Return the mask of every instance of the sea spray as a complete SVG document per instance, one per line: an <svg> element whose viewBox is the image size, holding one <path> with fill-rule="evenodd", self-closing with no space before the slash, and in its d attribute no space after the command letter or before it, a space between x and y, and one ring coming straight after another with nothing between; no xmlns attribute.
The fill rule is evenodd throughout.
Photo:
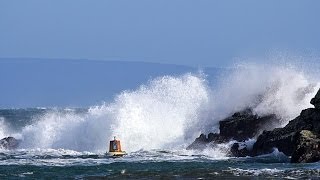
<svg viewBox="0 0 320 180"><path fill-rule="evenodd" d="M110 132L108 124L109 124L108 119L102 116L93 115L89 113L83 114L79 114L72 112L67 113L58 111L54 111L48 113L44 115L38 120L22 129L22 134L23 139L22 148L54 148L56 149L61 148L74 150L81 151L96 151L106 149L107 143L106 141Z"/></svg>
<svg viewBox="0 0 320 180"><path fill-rule="evenodd" d="M222 119L246 108L251 108L257 115L262 116L272 114L277 115L280 119L279 126L282 126L288 123L288 121L298 116L301 110L311 107L310 100L316 93L320 86L315 77L310 77L304 72L293 67L266 66L262 65L247 64L245 65L238 66L230 73L226 74L220 78L216 86L211 88L212 93L210 101L210 107L209 114L203 123L208 125L203 129L205 133L214 132L218 132L218 122Z"/></svg>
<svg viewBox="0 0 320 180"><path fill-rule="evenodd" d="M268 80L270 85L266 87L266 90L262 97L261 102L254 109L258 115L275 114L282 119L282 124L286 125L290 119L291 120L296 117L300 114L301 110L313 107L310 103L311 98L315 95L317 91L320 87L319 81L314 82L309 79L307 75L303 72L293 69L275 68L270 75Z"/></svg>
<svg viewBox="0 0 320 180"><path fill-rule="evenodd" d="M291 67L254 65L242 65L234 68L219 76L219 80L213 87L208 86L210 78L202 75L189 73L178 76L164 76L153 79L134 90L127 90L118 94L112 102L90 107L87 111L83 112L52 110L34 118L32 122L25 126L19 132L12 132L4 126L0 129L2 136L11 135L22 139L21 148L32 149L39 148L43 149L60 148L78 151L103 152L107 150L109 140L116 136L122 141L123 149L129 152L141 150L162 149L173 150L182 149L192 142L201 133L218 132L218 122L233 113L248 107L252 108L257 115L275 114L281 118L280 127L299 114L301 110L310 107L309 101L320 86L315 76L310 77L305 71ZM221 147L210 152L222 156Z"/></svg>
<svg viewBox="0 0 320 180"><path fill-rule="evenodd" d="M138 90L130 92L125 92L118 96L115 104L116 116L115 123L113 129L113 133L119 136L123 141L124 147L130 150L165 148L177 147L178 146L185 143L185 137L191 137L185 135L190 134L197 135L201 132L198 128L198 132L192 131L188 131L189 127L195 126L202 119L199 119L200 108L207 107L208 99L208 91L205 81L200 77L191 74L187 74L179 77L164 76L151 81L147 86L141 86Z"/></svg>
<svg viewBox="0 0 320 180"><path fill-rule="evenodd" d="M8 136L8 133L10 135L8 131L8 129L5 119L6 118L0 117L0 138L4 138L4 137Z"/></svg>
<svg viewBox="0 0 320 180"><path fill-rule="evenodd" d="M192 139L200 133L200 129L196 132L185 132L188 127L195 125L199 120L198 115L202 107L207 107L208 99L208 92L205 80L200 75L186 74L178 77L166 76L160 77L150 81L148 84L140 86L136 91L125 91L118 95L113 103L105 104L89 108L88 112L84 114L78 114L73 112L63 113L55 111L45 114L33 123L23 128L21 135L23 139L22 147L27 148L62 148L83 151L106 151L107 147L107 141L116 136L122 141L123 149L130 152L143 149L169 148L173 146L179 146L185 143L185 134L193 134Z"/></svg>

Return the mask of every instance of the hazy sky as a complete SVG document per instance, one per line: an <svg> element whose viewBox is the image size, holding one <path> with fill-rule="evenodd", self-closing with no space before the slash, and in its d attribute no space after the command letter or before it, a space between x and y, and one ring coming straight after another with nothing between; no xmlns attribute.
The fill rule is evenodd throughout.
<svg viewBox="0 0 320 180"><path fill-rule="evenodd" d="M230 64L233 59L238 57L262 55L274 49L279 50L302 51L307 50L320 51L320 1L307 1L289 0L285 1L273 0L264 1L194 0L62 0L30 0L26 1L8 0L0 0L0 57L22 57L91 59L137 61L157 62L199 66L225 66Z"/></svg>

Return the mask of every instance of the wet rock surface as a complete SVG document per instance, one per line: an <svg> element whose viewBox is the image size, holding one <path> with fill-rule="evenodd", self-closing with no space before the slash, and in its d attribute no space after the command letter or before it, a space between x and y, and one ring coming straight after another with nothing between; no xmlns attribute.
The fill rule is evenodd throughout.
<svg viewBox="0 0 320 180"><path fill-rule="evenodd" d="M288 156L291 156L296 145L296 134L303 130L308 130L316 134L320 134L320 109L310 108L309 109L303 110L299 116L293 120L292 120L283 128L277 128L272 131L266 131L261 134L258 138L256 143L254 144L253 151L254 156L272 152L273 148L278 148L278 150L282 152Z"/></svg>
<svg viewBox="0 0 320 180"><path fill-rule="evenodd" d="M320 128L320 111L319 107L320 97L320 89L315 97L310 102L316 107L303 110L302 111L299 116L289 122L285 127L281 128L277 128L271 131L264 131L258 138L256 142L253 147L252 155L255 156L272 152L274 148L278 148L278 150L282 152L288 156L292 156L291 162L295 163L308 162L315 162L320 160L319 156Z"/></svg>
<svg viewBox="0 0 320 180"><path fill-rule="evenodd" d="M320 109L320 91L318 91L314 98L312 98L310 103L315 106L316 109Z"/></svg>
<svg viewBox="0 0 320 180"><path fill-rule="evenodd" d="M251 138L258 136L263 130L267 130L271 129L276 126L275 124L280 120L274 115L269 115L261 117L257 115L255 115L251 109L245 109L245 110L235 113L231 116L219 122L220 134L214 133L209 133L207 137L205 134L201 134L191 145L186 148L189 149L202 149L206 147L208 143L223 143L227 142L231 140L241 141L242 142Z"/></svg>
<svg viewBox="0 0 320 180"><path fill-rule="evenodd" d="M246 110L239 112L235 113L230 117L223 120L219 122L220 128L220 136L226 141L230 140L231 139L239 141L244 141L250 138L252 138L258 135L264 130L270 130L274 128L276 123L279 122L278 118L274 115L269 115L261 117L253 113L251 109L246 109Z"/></svg>
<svg viewBox="0 0 320 180"><path fill-rule="evenodd" d="M295 148L292 155L291 162L294 163L310 163L320 161L320 137L319 135L307 130L303 130L296 134L294 139L296 140L295 144Z"/></svg>

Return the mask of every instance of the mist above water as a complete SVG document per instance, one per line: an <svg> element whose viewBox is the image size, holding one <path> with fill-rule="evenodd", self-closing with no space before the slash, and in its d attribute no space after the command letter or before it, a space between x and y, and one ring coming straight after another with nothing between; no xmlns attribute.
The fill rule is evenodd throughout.
<svg viewBox="0 0 320 180"><path fill-rule="evenodd" d="M221 74L214 86L209 86L210 78L200 73L189 73L178 76L164 76L153 79L134 90L127 90L118 94L112 102L90 107L86 113L52 111L34 119L32 123L24 127L18 132L14 131L10 132L3 125L0 131L1 136L11 135L23 139L22 148L60 148L81 151L103 152L107 150L108 142L115 136L121 140L123 149L129 152L140 150L161 149L183 149L195 139L201 133L218 132L218 122L233 113L248 107L252 108L257 115L276 114L281 120L278 126L283 126L290 120L299 115L300 111L311 106L310 100L316 93L319 88L318 77L308 74L305 70L293 67L253 65L236 66L231 72Z"/></svg>

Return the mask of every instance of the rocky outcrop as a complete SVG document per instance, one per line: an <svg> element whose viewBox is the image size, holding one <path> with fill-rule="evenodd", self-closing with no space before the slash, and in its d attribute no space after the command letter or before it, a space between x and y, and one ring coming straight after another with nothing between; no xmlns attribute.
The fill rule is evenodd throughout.
<svg viewBox="0 0 320 180"><path fill-rule="evenodd" d="M320 109L320 89L315 96L316 97L312 98L310 103L315 106L316 109Z"/></svg>
<svg viewBox="0 0 320 180"><path fill-rule="evenodd" d="M311 108L302 111L300 115L296 118L288 123L284 128L277 128L272 131L265 131L258 137L257 141L254 145L253 150L253 155L258 155L267 153L271 152L273 148L278 148L278 150L289 156L291 156L295 148L296 144L296 134L303 130L308 130L316 134L320 134L320 109Z"/></svg>
<svg viewBox="0 0 320 180"><path fill-rule="evenodd" d="M7 137L0 140L0 148L5 149L10 149L8 150L15 149L19 146L20 141L16 139L13 137Z"/></svg>
<svg viewBox="0 0 320 180"><path fill-rule="evenodd" d="M289 156L291 156L295 147L296 143L295 135L303 130L308 130L318 134L320 133L320 109L311 108L302 111L300 115L296 118L288 123L284 128L277 128L272 131L265 131L258 137L257 141L254 145L253 150L253 155L259 155L272 152L273 148L278 148L278 150Z"/></svg>
<svg viewBox="0 0 320 180"><path fill-rule="evenodd" d="M231 146L229 155L238 157L251 156L256 156L273 152L275 147L286 155L292 157L290 162L297 163L307 163L320 161L320 89L310 103L315 107L303 110L302 111L299 116L289 122L285 127L272 129L279 122L275 115L270 115L262 117L255 115L252 111L248 109L234 114L230 117L219 122L220 134L216 134L210 133L207 137L203 134L192 143L188 148L193 149L198 148L202 149L207 146L207 144L211 142L218 143L227 142L231 140L235 140L239 141ZM254 143L253 148L248 149L245 144L244 141L250 138L257 138L257 141Z"/></svg>
<svg viewBox="0 0 320 180"><path fill-rule="evenodd" d="M281 128L277 128L271 131L264 131L258 138L256 142L253 147L252 155L254 156L272 152L274 148L278 148L278 150L282 152L288 156L292 156L292 162L315 162L320 160L319 154L320 130L320 89L317 94L310 102L316 107L303 110L298 117L290 121L285 127Z"/></svg>
<svg viewBox="0 0 320 180"><path fill-rule="evenodd" d="M272 131L266 131L261 134L258 138L256 142L253 147L252 154L252 156L255 156L269 153L273 152L274 148L278 148L279 151L289 156L292 154L294 146L293 141L293 137L295 134L295 132L285 131L283 131L283 129L278 128Z"/></svg>
<svg viewBox="0 0 320 180"><path fill-rule="evenodd" d="M239 141L244 141L250 138L252 138L258 135L264 130L269 130L273 129L276 125L275 124L279 122L279 119L274 115L269 115L261 117L253 113L251 109L246 109L246 110L239 112L235 113L230 117L223 120L219 122L220 128L220 135L223 139L227 141L231 139Z"/></svg>
<svg viewBox="0 0 320 180"><path fill-rule="evenodd" d="M206 134L201 134L192 144L187 147L187 149L201 149L206 148L208 143L222 143L227 142L231 140L242 141L258 136L263 130L269 130L273 128L279 121L275 115L270 115L261 117L253 113L251 109L248 109L235 113L231 116L219 122L220 134L213 133L209 133L207 138Z"/></svg>
<svg viewBox="0 0 320 180"><path fill-rule="evenodd" d="M295 144L295 148L292 155L291 162L294 163L309 163L316 162L320 160L320 136L310 131L306 130L301 131L295 135L294 139L296 140Z"/></svg>

